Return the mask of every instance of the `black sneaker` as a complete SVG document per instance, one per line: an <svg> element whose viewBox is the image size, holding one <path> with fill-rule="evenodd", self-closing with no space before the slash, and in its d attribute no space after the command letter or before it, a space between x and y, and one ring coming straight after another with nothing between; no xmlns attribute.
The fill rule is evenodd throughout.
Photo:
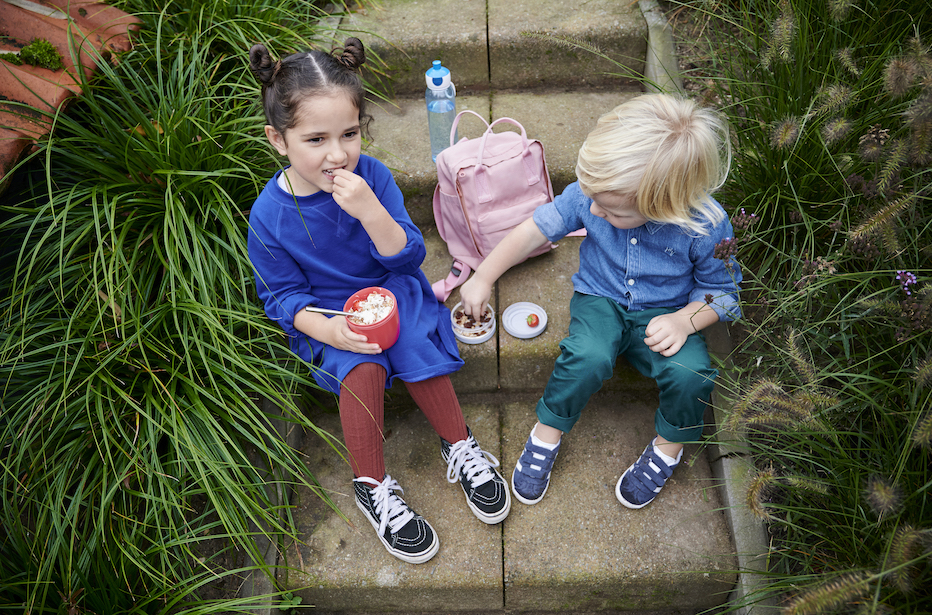
<svg viewBox="0 0 932 615"><path fill-rule="evenodd" d="M431 525L407 505L394 491L403 491L395 480L386 474L383 480L374 487L369 484L379 482L367 477L353 479L356 503L376 531L379 538L389 553L402 560L417 564L426 562L434 556L439 549L439 541Z"/></svg>
<svg viewBox="0 0 932 615"><path fill-rule="evenodd" d="M491 454L481 449L468 427L468 438L452 444L441 438L441 454L448 465L447 478L450 483L454 483L458 479L464 492L469 507L480 520L488 524L496 524L505 519L509 513L511 504L510 493L502 477L495 468L499 466L498 460Z"/></svg>

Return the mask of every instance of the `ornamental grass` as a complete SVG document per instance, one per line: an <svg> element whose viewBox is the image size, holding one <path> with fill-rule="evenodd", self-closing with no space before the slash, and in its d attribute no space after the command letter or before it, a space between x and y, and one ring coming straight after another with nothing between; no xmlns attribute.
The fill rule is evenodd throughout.
<svg viewBox="0 0 932 615"><path fill-rule="evenodd" d="M258 88L247 67L248 46L259 40L282 52L316 44L331 46L322 11L309 1L259 2L246 7L218 0L181 5L128 0L117 5L142 20L131 52L97 60L97 73L82 84L83 94L67 112L51 117L55 130L17 170L0 209L2 268L0 310L0 501L0 611L7 613L247 613L278 595L238 600L235 592L252 574L275 578L275 559L268 563L258 545L299 538L288 514L292 488L302 485L326 500L300 454L286 443L289 429L317 430L301 409L314 382L286 349L280 329L266 318L256 298L246 247L248 208L276 165L265 140ZM341 455L339 440L320 434Z"/></svg>

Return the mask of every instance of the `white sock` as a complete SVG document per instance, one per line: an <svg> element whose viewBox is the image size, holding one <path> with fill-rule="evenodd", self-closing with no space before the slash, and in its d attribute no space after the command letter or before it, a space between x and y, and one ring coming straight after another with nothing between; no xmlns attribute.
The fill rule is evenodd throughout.
<svg viewBox="0 0 932 615"><path fill-rule="evenodd" d="M531 436L531 440L534 445L544 448L548 450L554 450L560 443L551 443L545 442L541 440L532 432Z"/></svg>
<svg viewBox="0 0 932 615"><path fill-rule="evenodd" d="M682 448L679 452L676 458L672 458L664 453L654 444L653 449L654 453L658 455L663 462L667 464L667 466L672 467L677 464L678 464L682 456ZM654 468L655 470L659 470L659 468Z"/></svg>

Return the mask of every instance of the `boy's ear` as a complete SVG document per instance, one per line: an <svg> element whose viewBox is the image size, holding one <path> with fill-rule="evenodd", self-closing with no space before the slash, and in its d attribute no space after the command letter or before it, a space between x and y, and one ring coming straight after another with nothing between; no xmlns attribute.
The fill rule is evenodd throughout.
<svg viewBox="0 0 932 615"><path fill-rule="evenodd" d="M281 156L285 156L287 151L286 144L283 135L270 125L265 125L265 133L269 141Z"/></svg>

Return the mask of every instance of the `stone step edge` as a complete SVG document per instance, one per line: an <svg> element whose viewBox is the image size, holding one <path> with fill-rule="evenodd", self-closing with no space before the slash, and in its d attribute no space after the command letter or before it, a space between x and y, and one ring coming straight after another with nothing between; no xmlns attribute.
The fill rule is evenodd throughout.
<svg viewBox="0 0 932 615"><path fill-rule="evenodd" d="M373 89L390 97L424 92L424 71L438 58L454 72L454 82L461 93L475 93L487 90L513 87L532 88L543 84L585 87L611 81L620 73L632 80L643 76L647 42L647 24L640 7L630 3L618 3L614 0L595 0L598 5L585 12L576 12L565 23L568 32L559 31L555 22L568 11L556 0L534 0L538 4L501 2L458 2L447 0L433 4L397 0L368 11L354 12L331 24L329 35L338 45L346 35L358 36L372 53L365 74ZM453 9L457 14L457 25L452 28L440 15ZM397 6L403 12L404 18L392 10Z"/></svg>

